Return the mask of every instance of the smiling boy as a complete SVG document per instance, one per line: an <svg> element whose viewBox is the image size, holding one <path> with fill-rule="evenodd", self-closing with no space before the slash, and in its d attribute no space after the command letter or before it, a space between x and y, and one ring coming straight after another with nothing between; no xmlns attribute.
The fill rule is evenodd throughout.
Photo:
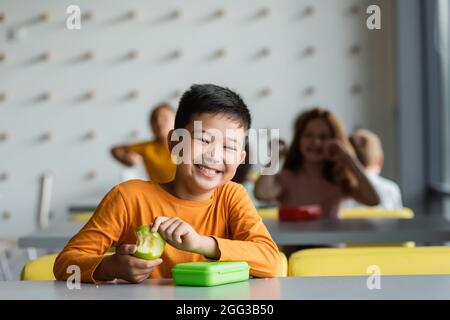
<svg viewBox="0 0 450 320"><path fill-rule="evenodd" d="M257 277L272 277L278 275L279 261L278 250L245 190L241 185L231 182L238 166L245 158L245 133L252 123L249 110L239 95L228 89L212 84L192 86L181 98L175 120L175 129L169 133L169 150L179 158L174 181L163 184L147 181L133 180L117 185L107 194L97 208L93 216L77 235L72 238L57 258L53 272L58 280L68 279L67 266L78 265L81 271L81 281L86 282L109 281L116 279L137 283L149 278L172 278L171 270L177 263L195 261L247 261L250 266L250 275ZM158 231L166 240L168 244L161 258L151 261L140 260L132 255L136 249L135 229L142 225L152 225L152 231ZM188 140L177 141L173 138L178 131L188 132ZM115 255L103 255L111 247L117 248ZM175 151L181 143L184 147L177 155ZM201 123L200 130L195 124Z"/></svg>

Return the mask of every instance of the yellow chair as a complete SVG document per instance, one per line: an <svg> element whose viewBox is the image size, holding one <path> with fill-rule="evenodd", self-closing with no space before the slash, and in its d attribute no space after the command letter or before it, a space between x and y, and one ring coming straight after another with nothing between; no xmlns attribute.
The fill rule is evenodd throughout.
<svg viewBox="0 0 450 320"><path fill-rule="evenodd" d="M94 212L83 212L85 213L71 214L69 220L72 222L86 222L92 217L93 213Z"/></svg>
<svg viewBox="0 0 450 320"><path fill-rule="evenodd" d="M21 274L21 280L56 280L53 273L53 268L56 258L58 254L51 254L49 255L45 255L33 260L28 261L23 268ZM105 254L106 255L111 255L115 253L115 248L109 248Z"/></svg>
<svg viewBox="0 0 450 320"><path fill-rule="evenodd" d="M21 280L56 280L53 273L53 266L56 260L57 254L48 255L42 256L38 258L27 262L22 270L21 275Z"/></svg>
<svg viewBox="0 0 450 320"><path fill-rule="evenodd" d="M351 248L309 249L298 251L293 254L289 257L289 276L367 276L373 273L371 267L376 266L379 270L381 275L414 275L437 274L450 274L450 247L443 247L388 248L384 247L372 248Z"/></svg>
<svg viewBox="0 0 450 320"><path fill-rule="evenodd" d="M342 208L340 211L340 219L357 219L380 218L387 218L406 219L410 219L414 217L414 214L412 210L408 208L397 209L393 210L389 210L376 207L359 207L355 208ZM280 208L275 207L273 208L261 208L257 209L258 214L264 219L278 219L279 215L278 210Z"/></svg>
<svg viewBox="0 0 450 320"><path fill-rule="evenodd" d="M274 208L261 208L257 209L258 214L264 219L278 219L278 208L276 207Z"/></svg>
<svg viewBox="0 0 450 320"><path fill-rule="evenodd" d="M385 209L377 207L357 207L355 208L341 208L339 217L342 219L410 219L414 218L414 214L412 210L408 208L404 208L392 210ZM377 247L381 246L386 247L405 247L410 248L415 247L415 242L411 241L401 243L384 243L376 244L378 243L360 244L347 244L344 246L348 248L371 247Z"/></svg>
<svg viewBox="0 0 450 320"><path fill-rule="evenodd" d="M408 208L406 208L391 210L375 207L358 207L356 208L342 208L340 211L340 219L356 219L379 218L383 218L406 219L411 219L415 216L412 210Z"/></svg>
<svg viewBox="0 0 450 320"><path fill-rule="evenodd" d="M279 252L280 256L280 266L279 277L286 277L288 273L288 261L286 255L282 252L281 251Z"/></svg>

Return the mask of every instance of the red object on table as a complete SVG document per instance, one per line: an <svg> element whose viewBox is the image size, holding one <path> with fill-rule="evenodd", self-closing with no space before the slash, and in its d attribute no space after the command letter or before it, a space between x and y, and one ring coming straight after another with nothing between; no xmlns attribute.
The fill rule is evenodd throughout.
<svg viewBox="0 0 450 320"><path fill-rule="evenodd" d="M321 219L321 207L318 205L306 205L308 206L286 207L279 208L279 220L286 221L291 221L312 220Z"/></svg>

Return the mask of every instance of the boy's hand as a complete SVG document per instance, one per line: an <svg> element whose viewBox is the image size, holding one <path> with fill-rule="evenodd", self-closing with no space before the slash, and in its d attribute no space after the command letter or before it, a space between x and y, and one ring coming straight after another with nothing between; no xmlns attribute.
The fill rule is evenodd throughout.
<svg viewBox="0 0 450 320"><path fill-rule="evenodd" d="M178 249L191 252L196 252L200 250L201 246L202 237L187 223L177 217L172 218L164 217L157 217L154 222L150 231L154 232L158 231L169 244Z"/></svg>
<svg viewBox="0 0 450 320"><path fill-rule="evenodd" d="M220 256L220 252L216 240L211 237L199 235L189 224L177 217L172 218L164 217L157 217L154 222L151 228L152 233L158 231L170 245L178 249L195 253L197 253L212 259L218 259Z"/></svg>
<svg viewBox="0 0 450 320"><path fill-rule="evenodd" d="M132 244L129 244L118 247L115 254L110 256L105 257L97 268L94 274L94 278L101 281L105 280L108 281L117 278L125 280L132 283L139 283L147 279L157 265L161 264L162 259L157 259L149 261L137 258L131 255L136 252L136 245Z"/></svg>

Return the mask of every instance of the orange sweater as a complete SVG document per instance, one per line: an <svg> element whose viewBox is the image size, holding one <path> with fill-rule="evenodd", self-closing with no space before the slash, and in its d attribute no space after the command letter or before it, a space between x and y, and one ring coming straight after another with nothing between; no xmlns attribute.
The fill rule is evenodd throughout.
<svg viewBox="0 0 450 320"><path fill-rule="evenodd" d="M244 188L238 184L229 182L215 190L212 198L204 201L182 200L171 195L155 183L150 181L132 180L118 185L111 190L100 203L92 217L76 236L72 238L57 258L54 267L55 277L59 280L65 280L70 274L66 273L68 265L78 265L81 270L81 281L86 282L94 282L93 273L108 249L122 245L136 243L135 230L138 226L151 224L157 216L178 217L191 225L199 234L213 236L217 241L220 253L219 261L247 261L250 266L250 274L257 277L270 277L278 275L279 261L278 250ZM171 270L177 262L208 261L204 256L179 250L167 244L162 257L163 263L156 267L150 278L172 278Z"/></svg>

